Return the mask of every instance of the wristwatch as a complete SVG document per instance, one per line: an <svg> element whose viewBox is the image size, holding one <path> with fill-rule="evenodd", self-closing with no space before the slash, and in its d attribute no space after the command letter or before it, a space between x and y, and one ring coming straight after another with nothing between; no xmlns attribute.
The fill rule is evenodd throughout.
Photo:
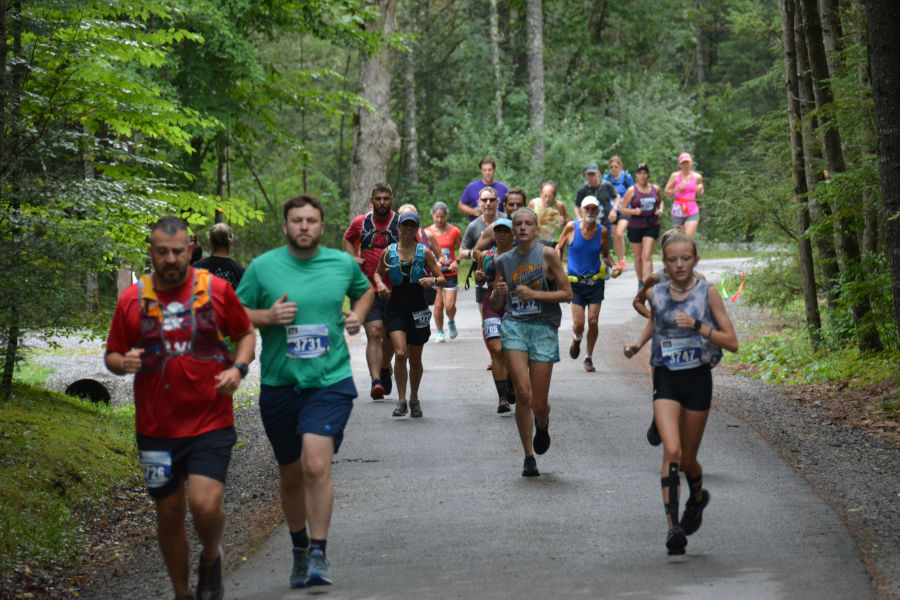
<svg viewBox="0 0 900 600"><path fill-rule="evenodd" d="M695 322L692 328L694 332L699 332L703 324L700 320L701 319L695 319Z"/></svg>
<svg viewBox="0 0 900 600"><path fill-rule="evenodd" d="M249 367L247 363L241 362L236 362L231 366L239 370L242 378L245 378L247 375Z"/></svg>

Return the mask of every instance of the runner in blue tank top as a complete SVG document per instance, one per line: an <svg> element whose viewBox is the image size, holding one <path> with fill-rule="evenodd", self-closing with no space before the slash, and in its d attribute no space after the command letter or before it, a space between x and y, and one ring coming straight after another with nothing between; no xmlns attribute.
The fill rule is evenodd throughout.
<svg viewBox="0 0 900 600"><path fill-rule="evenodd" d="M631 358L652 338L651 363L654 367L653 385L654 415L663 443L663 460L661 476L662 494L668 525L666 544L669 555L684 554L688 536L697 531L702 523L702 514L710 498L709 492L702 487L702 470L697 454L708 417L712 394L711 368L717 364L723 348L736 353L738 341L721 297L715 287L695 276L694 267L699 259L693 239L682 231L667 237L663 245L663 260L668 280L655 286L651 300L652 314L638 341L624 348L625 356ZM679 471L685 471L689 488L689 494L682 517L679 522Z"/></svg>
<svg viewBox="0 0 900 600"><path fill-rule="evenodd" d="M612 259L609 253L608 233L606 229L598 226L599 202L594 196L587 196L582 202L581 208L584 219L566 224L556 248L557 252L562 258L562 250L567 247L567 270L572 289L573 340L568 348L571 359L578 359L585 323L585 311L587 307L587 353L582 366L587 373L596 371L592 361L592 353L598 337L598 327L599 315L604 294L606 273L612 268Z"/></svg>
<svg viewBox="0 0 900 600"><path fill-rule="evenodd" d="M572 292L559 258L554 249L538 243L538 217L532 210L524 208L513 214L513 224L518 246L498 258L496 264L496 281L490 301L495 308L507 305L501 328L501 341L517 399L515 417L525 455L523 477L532 477L540 475L533 454L544 454L550 447L548 395L553 363L559 361L558 340L557 332L561 318L559 303L571 300ZM534 423L534 439L532 440L532 419Z"/></svg>

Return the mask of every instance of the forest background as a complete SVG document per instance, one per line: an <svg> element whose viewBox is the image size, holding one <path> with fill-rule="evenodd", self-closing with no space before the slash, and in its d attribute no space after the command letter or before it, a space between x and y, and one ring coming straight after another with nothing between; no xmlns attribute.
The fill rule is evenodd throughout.
<svg viewBox="0 0 900 600"><path fill-rule="evenodd" d="M182 213L201 237L212 221L228 221L237 233L235 256L242 263L283 242L281 202L301 191L317 195L326 204L326 245L337 246L350 217L365 210L372 183L386 179L395 189L395 206L410 201L425 215L438 199L451 206L451 223L466 224L454 206L485 155L497 159L497 179L537 196L540 183L551 178L569 205L583 182L584 164L619 155L630 172L643 161L661 186L684 150L690 153L707 183L700 229L701 245L755 244L775 250L746 291L749 298L802 320L813 352L848 347L897 356L900 307L900 258L896 163L898 129L886 120L897 111L878 110L898 84L882 57L896 51L897 6L878 1L830 0L492 0L488 2L363 0L0 0L0 119L0 270L0 341L4 344L2 392L8 398L24 332L105 328L116 296L115 271L124 265L143 270L146 226L162 213Z"/></svg>

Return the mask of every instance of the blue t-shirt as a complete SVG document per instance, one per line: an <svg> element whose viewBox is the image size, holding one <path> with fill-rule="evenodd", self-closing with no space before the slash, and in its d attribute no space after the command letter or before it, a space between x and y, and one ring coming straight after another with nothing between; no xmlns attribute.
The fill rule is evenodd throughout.
<svg viewBox="0 0 900 600"><path fill-rule="evenodd" d="M488 187L480 177L467 185L460 198L460 202L474 209L478 207L480 192L483 188ZM489 187L493 187L497 192L499 201L498 206L498 211L501 211L503 206L503 199L510 189L502 182L496 181ZM470 221L475 219L475 216L470 216Z"/></svg>

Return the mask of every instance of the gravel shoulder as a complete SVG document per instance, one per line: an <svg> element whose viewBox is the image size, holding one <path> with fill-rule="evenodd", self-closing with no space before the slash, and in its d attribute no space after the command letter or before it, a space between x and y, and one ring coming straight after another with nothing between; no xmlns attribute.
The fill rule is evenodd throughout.
<svg viewBox="0 0 900 600"><path fill-rule="evenodd" d="M900 454L897 436L887 437L875 431L862 429L826 408L798 400L796 388L774 386L740 375L739 369L722 367L716 370L714 410L725 411L747 423L772 444L846 523L859 547L881 600L900 598ZM171 587L156 544L154 508L138 480L133 487L123 489L105 505L93 507L85 516L85 534L89 548L79 565L72 567L55 566L42 573L32 573L29 581L0 583L0 597L46 599L77 597L100 600L132 597L170 599ZM236 423L239 439L228 475L226 497L225 570L231 571L260 544L282 519L278 496L278 473L255 406L255 394L258 389L258 364L254 364L237 402ZM93 377L109 383L115 402L130 402L130 384L126 378L113 378L102 366L100 355L74 356L56 355L39 357L39 362L56 370L47 385L58 390L80 377ZM739 305L728 308L740 334L754 316L751 310ZM362 351L359 338L354 339L354 351Z"/></svg>

